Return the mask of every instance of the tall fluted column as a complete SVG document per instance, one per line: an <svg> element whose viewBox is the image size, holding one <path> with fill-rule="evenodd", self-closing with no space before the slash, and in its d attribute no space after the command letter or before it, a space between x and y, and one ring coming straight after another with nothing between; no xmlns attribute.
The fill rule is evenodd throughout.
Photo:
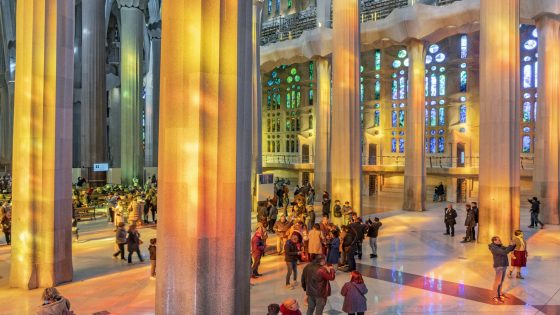
<svg viewBox="0 0 560 315"><path fill-rule="evenodd" d="M163 240L158 247L158 275L156 287L156 314L249 314L249 260L246 254L250 252L250 188L252 132L251 116L252 112L251 1L191 0L187 1L169 1L163 6L162 21L161 97L160 104L159 207L163 209L158 221L158 239Z"/></svg>
<svg viewBox="0 0 560 315"><path fill-rule="evenodd" d="M144 29L145 25L143 12L146 8L146 0L118 0L121 16L121 132L121 173L122 183L126 185L132 184L132 180L135 176L142 182L144 163L144 152L142 138L142 114L144 106L141 96L143 85L143 72L142 68L143 60L143 53Z"/></svg>
<svg viewBox="0 0 560 315"><path fill-rule="evenodd" d="M72 116L73 72L74 0L39 1L31 0L18 0L16 18L17 57L18 67L16 77L13 176L12 246L10 283L12 287L28 289L51 286L72 280L71 221L72 217L71 186Z"/></svg>
<svg viewBox="0 0 560 315"><path fill-rule="evenodd" d="M121 102L120 104L121 96L120 91L121 91L119 87L114 87L108 91L108 100L109 110L110 114L108 119L109 121L109 159L111 167L116 168L120 167L121 163L121 139L120 135L121 131Z"/></svg>
<svg viewBox="0 0 560 315"><path fill-rule="evenodd" d="M160 73L161 51L161 19L158 26L151 24L149 31L151 40L150 47L149 70L147 75L146 94L145 127L145 166L150 167L157 167L158 157L159 105L160 91Z"/></svg>
<svg viewBox="0 0 560 315"><path fill-rule="evenodd" d="M479 242L488 243L493 236L498 235L506 242L510 239L513 229L519 228L519 192L520 170L520 113L519 28L519 0L503 0L499 1L481 1L480 68L480 136L479 201L480 205L479 222Z"/></svg>
<svg viewBox="0 0 560 315"><path fill-rule="evenodd" d="M251 179L253 196L256 197L256 189L257 181L256 174L262 173L262 90L260 66L260 37L261 32L263 4L262 0L253 0L252 33L252 59L254 63L252 70L252 133L252 150ZM254 197L253 207L256 209L256 200Z"/></svg>
<svg viewBox="0 0 560 315"><path fill-rule="evenodd" d="M539 100L536 123L535 146L535 166L533 178L534 193L541 201L541 211L543 222L551 224L560 224L559 211L559 148L560 135L558 130L560 95L560 21L555 17L546 15L539 18L536 22L539 37L538 54L539 61L538 68L538 92Z"/></svg>
<svg viewBox="0 0 560 315"><path fill-rule="evenodd" d="M315 138L314 169L314 187L317 194L321 195L323 191L329 191L330 178L329 174L330 164L329 154L330 150L330 144L331 104L331 70L328 58L318 58L315 62L317 85L317 89L315 105L315 117L316 121Z"/></svg>
<svg viewBox="0 0 560 315"><path fill-rule="evenodd" d="M91 1L82 1L82 79L81 125L81 166L92 167L94 163L100 163L107 162L107 108L106 101L105 44L106 38L105 34L104 11L105 7L103 1ZM106 173L93 171L91 180L98 180L103 181Z"/></svg>
<svg viewBox="0 0 560 315"><path fill-rule="evenodd" d="M408 100L406 114L406 129L405 133L406 137L405 156L404 185L403 210L412 211L425 211L425 206L426 188L425 181L426 177L424 136L425 126L425 43L416 39L410 39L407 46L410 63L408 73Z"/></svg>
<svg viewBox="0 0 560 315"><path fill-rule="evenodd" d="M360 214L362 210L361 191L361 132L359 86L360 44L359 0L334 0L333 5L334 22L333 27L333 77L337 79L333 81L332 130L337 130L342 132L331 133L331 156L332 198L344 201L350 201L352 205Z"/></svg>

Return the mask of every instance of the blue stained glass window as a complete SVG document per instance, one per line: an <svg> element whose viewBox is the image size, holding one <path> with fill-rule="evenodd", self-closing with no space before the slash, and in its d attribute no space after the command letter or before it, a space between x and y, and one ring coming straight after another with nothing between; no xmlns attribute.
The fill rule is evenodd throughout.
<svg viewBox="0 0 560 315"><path fill-rule="evenodd" d="M268 7L267 5L268 10L269 11L267 11L269 15L271 14L272 10L272 0L268 0ZM269 144L269 153L270 151L270 142Z"/></svg>
<svg viewBox="0 0 560 315"><path fill-rule="evenodd" d="M531 127L524 127L523 130L524 133L529 133L531 129L529 128Z"/></svg>
<svg viewBox="0 0 560 315"><path fill-rule="evenodd" d="M460 105L459 110L460 123L466 123L467 121L467 109L466 105Z"/></svg>
<svg viewBox="0 0 560 315"><path fill-rule="evenodd" d="M436 153L436 138L434 137L430 137L429 149L429 153Z"/></svg>
<svg viewBox="0 0 560 315"><path fill-rule="evenodd" d="M444 153L445 151L445 144L444 137L439 137L438 140L438 153Z"/></svg>
<svg viewBox="0 0 560 315"><path fill-rule="evenodd" d="M393 80L392 83L392 99L394 100L398 98L398 89L397 85L398 85L396 80Z"/></svg>
<svg viewBox="0 0 560 315"><path fill-rule="evenodd" d="M433 46L432 44L429 48L429 52L433 54L433 53L437 53L439 50L439 46L435 44Z"/></svg>
<svg viewBox="0 0 560 315"><path fill-rule="evenodd" d="M522 139L522 152L525 153L530 153L531 151L531 137L529 136L523 136Z"/></svg>
<svg viewBox="0 0 560 315"><path fill-rule="evenodd" d="M433 59L431 55L427 55L425 60L425 64L432 64L430 63L434 60Z"/></svg>
<svg viewBox="0 0 560 315"><path fill-rule="evenodd" d="M532 74L533 76L532 69L532 65L528 64L523 67L523 88L531 88L532 86Z"/></svg>
<svg viewBox="0 0 560 315"><path fill-rule="evenodd" d="M533 39L528 39L524 44L524 48L527 50L532 50L536 48L537 46L537 41Z"/></svg>
<svg viewBox="0 0 560 315"><path fill-rule="evenodd" d="M430 78L430 95L434 97L437 96L437 79L436 75L432 73L431 77Z"/></svg>
<svg viewBox="0 0 560 315"><path fill-rule="evenodd" d="M446 76L444 74L440 74L439 79L439 94L440 96L444 96L446 91Z"/></svg>
<svg viewBox="0 0 560 315"><path fill-rule="evenodd" d="M440 126L444 126L445 124L445 110L442 106L440 109L439 107L439 124Z"/></svg>
<svg viewBox="0 0 560 315"><path fill-rule="evenodd" d="M405 123L405 112L404 110L400 110L399 113L399 127L404 127Z"/></svg>
<svg viewBox="0 0 560 315"><path fill-rule="evenodd" d="M425 78L425 96L427 97L429 93L429 80L427 76Z"/></svg>
<svg viewBox="0 0 560 315"><path fill-rule="evenodd" d="M429 153L429 140L426 136L425 141L425 152L428 153Z"/></svg>
<svg viewBox="0 0 560 315"><path fill-rule="evenodd" d="M433 108L431 109L430 122L430 126L436 126L437 124L437 113L435 108Z"/></svg>
<svg viewBox="0 0 560 315"><path fill-rule="evenodd" d="M281 5L281 0L276 0L276 13L279 14Z"/></svg>
<svg viewBox="0 0 560 315"><path fill-rule="evenodd" d="M360 86L360 102L363 102L364 100L364 89L363 78L361 78L360 81L361 81Z"/></svg>
<svg viewBox="0 0 560 315"><path fill-rule="evenodd" d="M397 142L395 138L392 138L391 143L391 151L392 153L396 153L397 151Z"/></svg>
<svg viewBox="0 0 560 315"><path fill-rule="evenodd" d="M374 55L375 61L375 70L377 71L381 70L381 52L378 48L376 51L375 49L375 57Z"/></svg>
<svg viewBox="0 0 560 315"><path fill-rule="evenodd" d="M467 90L467 72L465 71L461 71L460 74L460 92L466 92Z"/></svg>
<svg viewBox="0 0 560 315"><path fill-rule="evenodd" d="M374 113L374 127L379 127L380 123L380 111L378 110L377 109Z"/></svg>
<svg viewBox="0 0 560 315"><path fill-rule="evenodd" d="M310 89L309 92L309 104L310 106L313 105L313 101L314 93L312 89Z"/></svg>
<svg viewBox="0 0 560 315"><path fill-rule="evenodd" d="M538 61L534 63L534 80L533 84L536 89L538 86Z"/></svg>
<svg viewBox="0 0 560 315"><path fill-rule="evenodd" d="M392 111L392 127L397 127L397 113L396 111Z"/></svg>
<svg viewBox="0 0 560 315"><path fill-rule="evenodd" d="M395 69L400 67L401 65L401 61L399 60L395 60L393 63L393 68L395 68Z"/></svg>
<svg viewBox="0 0 560 315"><path fill-rule="evenodd" d="M527 123L531 121L531 103L529 102L525 102L523 105L523 109L522 120L524 123Z"/></svg>
<svg viewBox="0 0 560 315"><path fill-rule="evenodd" d="M428 126L429 122L429 113L428 109L425 109L425 125Z"/></svg>
<svg viewBox="0 0 560 315"><path fill-rule="evenodd" d="M399 140L399 153L404 153L405 147L405 140L401 138Z"/></svg>
<svg viewBox="0 0 560 315"><path fill-rule="evenodd" d="M442 53L440 53L436 55L435 58L436 62L440 63L444 61L446 57L446 55Z"/></svg>
<svg viewBox="0 0 560 315"><path fill-rule="evenodd" d="M401 99L405 99L406 97L406 90L407 88L405 78L406 77L402 76L399 79L399 98Z"/></svg>
<svg viewBox="0 0 560 315"><path fill-rule="evenodd" d="M465 59L463 58L467 58L468 48L468 39L467 35L462 35L460 41L460 58Z"/></svg>
<svg viewBox="0 0 560 315"><path fill-rule="evenodd" d="M381 86L380 86L381 84L379 80L375 81L375 100L379 100L380 98L380 90Z"/></svg>

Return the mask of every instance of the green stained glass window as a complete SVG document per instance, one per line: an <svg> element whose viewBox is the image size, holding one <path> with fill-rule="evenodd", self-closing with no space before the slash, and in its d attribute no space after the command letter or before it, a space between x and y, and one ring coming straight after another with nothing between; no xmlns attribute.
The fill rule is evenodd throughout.
<svg viewBox="0 0 560 315"><path fill-rule="evenodd" d="M444 96L446 92L446 77L444 74L440 74L439 77L439 94L440 96Z"/></svg>
<svg viewBox="0 0 560 315"><path fill-rule="evenodd" d="M309 104L310 106L313 105L313 101L314 93L312 89L310 89L309 92Z"/></svg>
<svg viewBox="0 0 560 315"><path fill-rule="evenodd" d="M292 83L293 79L292 76L289 76L287 79L287 83Z"/></svg>
<svg viewBox="0 0 560 315"><path fill-rule="evenodd" d="M380 98L380 92L381 84L379 80L378 79L375 83L375 100L379 100Z"/></svg>
<svg viewBox="0 0 560 315"><path fill-rule="evenodd" d="M375 56L374 54L375 61L375 70L377 71L381 70L381 52L378 48L378 50L375 50Z"/></svg>
<svg viewBox="0 0 560 315"><path fill-rule="evenodd" d="M313 81L314 77L314 62L310 62L309 69L309 77L310 81Z"/></svg>
<svg viewBox="0 0 560 315"><path fill-rule="evenodd" d="M292 4L293 1L292 0L288 0L287 5L288 3L288 9L292 8L293 2Z"/></svg>
<svg viewBox="0 0 560 315"><path fill-rule="evenodd" d="M407 55L407 51L403 49L404 50L401 50L399 51L397 56L399 57L397 58L401 58L401 59L406 57Z"/></svg>
<svg viewBox="0 0 560 315"><path fill-rule="evenodd" d="M290 93L287 93L286 98L286 108L289 109L291 108L291 100Z"/></svg>
<svg viewBox="0 0 560 315"><path fill-rule="evenodd" d="M399 113L399 127L404 127L405 125L405 112L404 110L400 110Z"/></svg>
<svg viewBox="0 0 560 315"><path fill-rule="evenodd" d="M445 110L442 106L440 109L439 107L439 120L438 122L440 126L444 126L445 124Z"/></svg>
<svg viewBox="0 0 560 315"><path fill-rule="evenodd" d="M297 82L300 82L301 79L299 75L296 75L294 79L296 83Z"/></svg>
<svg viewBox="0 0 560 315"><path fill-rule="evenodd" d="M301 93L298 91L296 95L296 108L299 108L301 104Z"/></svg>
<svg viewBox="0 0 560 315"><path fill-rule="evenodd" d="M431 109L430 122L430 126L432 126L433 127L437 125L437 112L435 108L433 108Z"/></svg>
<svg viewBox="0 0 560 315"><path fill-rule="evenodd" d="M297 72L296 68L292 68L290 72L291 75L296 75L297 73Z"/></svg>

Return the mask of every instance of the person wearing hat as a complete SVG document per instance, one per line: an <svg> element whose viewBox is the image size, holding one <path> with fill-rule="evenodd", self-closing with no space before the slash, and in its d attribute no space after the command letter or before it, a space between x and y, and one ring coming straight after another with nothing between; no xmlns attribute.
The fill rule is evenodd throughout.
<svg viewBox="0 0 560 315"><path fill-rule="evenodd" d="M125 261L124 253L125 255L124 245L127 244L127 233L125 229L125 224L124 222L120 222L117 226L116 236L115 238L116 244L119 250L115 253L114 253L112 257L116 259L120 254L121 260Z"/></svg>
<svg viewBox="0 0 560 315"><path fill-rule="evenodd" d="M275 233L277 236L277 251L278 255L281 255L285 244L289 236L287 233L290 228L292 225L292 223L286 219L286 216L283 212L280 216L280 220L276 221L273 228Z"/></svg>

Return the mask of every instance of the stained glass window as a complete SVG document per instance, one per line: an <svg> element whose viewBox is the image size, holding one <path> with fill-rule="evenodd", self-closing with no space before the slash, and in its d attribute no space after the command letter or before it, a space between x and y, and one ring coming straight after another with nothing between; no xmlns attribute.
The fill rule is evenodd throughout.
<svg viewBox="0 0 560 315"><path fill-rule="evenodd" d="M429 52L433 54L438 52L439 50L439 46L435 44L433 45L431 45L428 50L429 50Z"/></svg>
<svg viewBox="0 0 560 315"><path fill-rule="evenodd" d="M397 85L398 85L396 80L393 80L392 83L392 99L395 100L398 98L398 89Z"/></svg>
<svg viewBox="0 0 560 315"><path fill-rule="evenodd" d="M532 69L532 65L528 64L523 67L523 88L531 88L532 86L532 74L533 76Z"/></svg>
<svg viewBox="0 0 560 315"><path fill-rule="evenodd" d="M430 95L433 97L437 96L437 78L436 74L432 73L431 77L430 78Z"/></svg>
<svg viewBox="0 0 560 315"><path fill-rule="evenodd" d="M529 136L523 136L522 139L522 152L525 153L530 153L531 151L531 137Z"/></svg>
<svg viewBox="0 0 560 315"><path fill-rule="evenodd" d="M281 5L281 0L276 0L276 13L279 14Z"/></svg>
<svg viewBox="0 0 560 315"><path fill-rule="evenodd" d="M397 113L396 111L392 111L392 127L397 127Z"/></svg>
<svg viewBox="0 0 560 315"><path fill-rule="evenodd" d="M391 141L391 151L392 153L396 153L397 151L397 142L395 138L392 138Z"/></svg>
<svg viewBox="0 0 560 315"><path fill-rule="evenodd" d="M439 125L441 126L445 126L445 110L442 106L440 109L439 107Z"/></svg>
<svg viewBox="0 0 560 315"><path fill-rule="evenodd" d="M360 102L363 102L364 100L364 79L362 76L360 79Z"/></svg>
<svg viewBox="0 0 560 315"><path fill-rule="evenodd" d="M433 108L431 109L430 122L430 126L434 127L435 126L437 125L437 113L435 108Z"/></svg>
<svg viewBox="0 0 560 315"><path fill-rule="evenodd" d="M406 97L406 88L407 90L406 80L404 76L401 76L399 79L399 98L401 99L405 99Z"/></svg>
<svg viewBox="0 0 560 315"><path fill-rule="evenodd" d="M460 58L464 59L467 58L468 48L468 40L467 35L463 35L461 36L460 45Z"/></svg>
<svg viewBox="0 0 560 315"><path fill-rule="evenodd" d="M440 74L439 77L439 94L440 96L444 96L446 91L446 78L445 74Z"/></svg>
<svg viewBox="0 0 560 315"><path fill-rule="evenodd" d="M405 147L405 140L401 138L399 140L399 153L404 153Z"/></svg>
<svg viewBox="0 0 560 315"><path fill-rule="evenodd" d="M466 105L462 104L461 106L460 104L459 111L460 123L466 123L467 121L467 109Z"/></svg>
<svg viewBox="0 0 560 315"><path fill-rule="evenodd" d="M288 0L287 5L288 5L288 9L290 9L292 6L292 0Z"/></svg>
<svg viewBox="0 0 560 315"><path fill-rule="evenodd" d="M460 74L460 92L466 92L467 90L467 72L465 71L461 71Z"/></svg>
<svg viewBox="0 0 560 315"><path fill-rule="evenodd" d="M436 153L436 138L434 137L430 137L429 150L430 153Z"/></svg>
<svg viewBox="0 0 560 315"><path fill-rule="evenodd" d="M404 110L400 110L399 113L399 127L404 127L405 123L405 112Z"/></svg>
<svg viewBox="0 0 560 315"><path fill-rule="evenodd" d="M381 84L379 80L376 80L375 83L375 88L374 86L375 92L375 100L379 100L380 98L381 90L380 92L381 86Z"/></svg>
<svg viewBox="0 0 560 315"><path fill-rule="evenodd" d="M267 11L269 15L271 14L272 10L272 0L268 0L268 4L267 6L268 10ZM269 153L270 151L270 144L269 146Z"/></svg>
<svg viewBox="0 0 560 315"><path fill-rule="evenodd" d="M523 112L522 121L525 123L527 123L531 121L531 103L527 102L526 101L523 105Z"/></svg>
<svg viewBox="0 0 560 315"><path fill-rule="evenodd" d="M314 79L314 63L312 60L309 65L309 77L310 81L313 81Z"/></svg>
<svg viewBox="0 0 560 315"><path fill-rule="evenodd" d="M374 115L374 127L379 127L380 123L380 112L379 110L375 110Z"/></svg>
<svg viewBox="0 0 560 315"><path fill-rule="evenodd" d="M381 70L381 52L378 48L376 51L375 49L375 57L374 55L375 61L375 70L377 71Z"/></svg>
<svg viewBox="0 0 560 315"><path fill-rule="evenodd" d="M445 151L445 144L444 137L439 137L438 140L438 153L444 153Z"/></svg>
<svg viewBox="0 0 560 315"><path fill-rule="evenodd" d="M533 85L536 89L538 86L538 61L534 63L534 78L533 82L535 83Z"/></svg>

